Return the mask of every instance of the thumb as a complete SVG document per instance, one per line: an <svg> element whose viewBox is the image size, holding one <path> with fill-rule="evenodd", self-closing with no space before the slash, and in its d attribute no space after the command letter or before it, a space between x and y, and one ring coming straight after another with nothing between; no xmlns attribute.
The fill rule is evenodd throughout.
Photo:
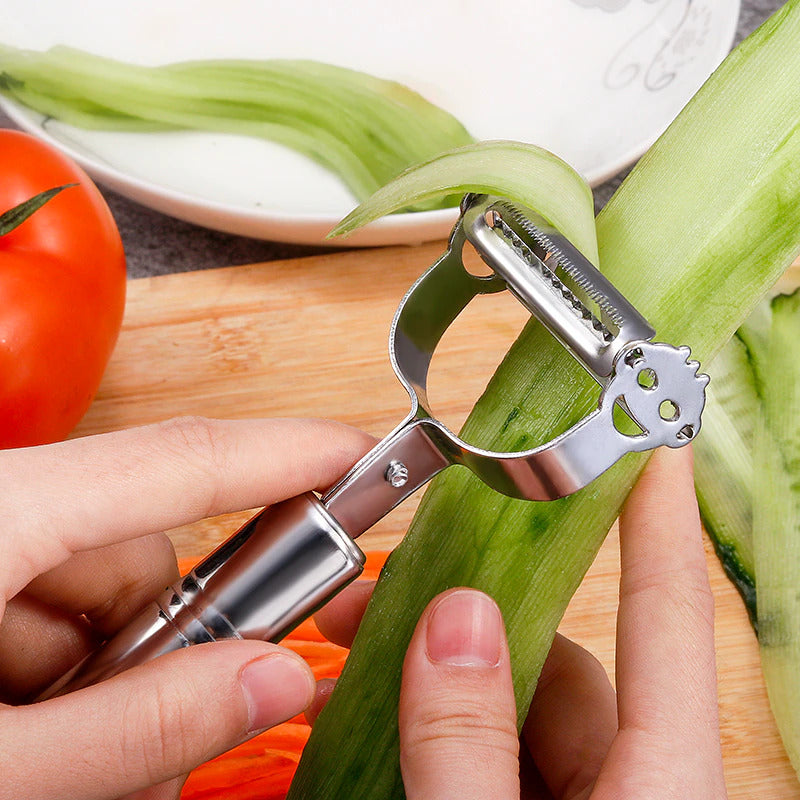
<svg viewBox="0 0 800 800"><path fill-rule="evenodd" d="M31 798L78 797L88 800L117 797L161 783L183 774L266 728L286 720L301 712L312 701L315 685L311 671L301 658L278 646L254 641L229 641L201 645L174 652L94 686L27 707L0 707L0 751L5 755L0 798L21 797Z"/></svg>
<svg viewBox="0 0 800 800"><path fill-rule="evenodd" d="M469 589L453 589L435 598L422 615L409 646L403 669L399 714L401 765L407 800L481 799L491 797L503 800L519 797L518 732L508 649L501 613L493 600L483 593Z"/></svg>

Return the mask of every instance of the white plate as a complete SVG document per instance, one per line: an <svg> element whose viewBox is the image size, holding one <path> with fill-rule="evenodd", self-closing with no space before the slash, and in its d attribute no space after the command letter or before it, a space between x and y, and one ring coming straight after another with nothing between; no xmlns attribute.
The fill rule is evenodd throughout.
<svg viewBox="0 0 800 800"><path fill-rule="evenodd" d="M476 137L517 139L545 146L571 163L594 185L611 176L645 151L724 57L734 37L740 0L449 0L356 2L217 0L4 0L0 9L0 42L40 50L58 42L127 61L151 64L194 58L309 58L348 66L405 83L456 115ZM356 203L346 188L323 168L276 144L239 137L189 132L142 134L84 131L50 120L5 100L2 106L18 124L55 144L79 161L98 181L139 202L170 215L222 231L288 242L315 244ZM454 210L388 216L347 239L347 246L412 243L445 236L454 220Z"/></svg>

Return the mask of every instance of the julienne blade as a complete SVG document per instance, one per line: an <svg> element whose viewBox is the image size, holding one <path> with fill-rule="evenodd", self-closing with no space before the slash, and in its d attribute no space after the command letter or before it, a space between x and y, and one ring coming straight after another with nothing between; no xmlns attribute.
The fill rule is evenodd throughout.
<svg viewBox="0 0 800 800"><path fill-rule="evenodd" d="M730 56L634 170L596 221L601 267L608 277L656 327L658 340L692 345L693 355L706 365L800 250L800 58L800 0L791 0ZM334 695L317 722L289 794L289 799L403 798L398 756L397 707L402 660L417 619L432 596L453 585L472 585L494 596L502 609L510 642L520 722L524 718L543 662L562 614L647 458L629 455L593 484L570 498L548 503L513 501L495 494L458 467L445 471L428 491L408 534L388 561ZM464 438L495 449L516 450L543 442L587 413L596 403L596 391L567 354L539 326L531 325L520 335L464 427ZM551 220L564 209L559 185L525 187L526 174L514 167L514 155L495 143L488 153L474 150L475 190L486 184L514 186L516 197ZM454 180L449 179L446 157L406 174L382 194L393 202L366 205L356 214L359 224L408 203L417 193L430 197L471 188L465 163ZM586 235L576 244L587 249Z"/></svg>

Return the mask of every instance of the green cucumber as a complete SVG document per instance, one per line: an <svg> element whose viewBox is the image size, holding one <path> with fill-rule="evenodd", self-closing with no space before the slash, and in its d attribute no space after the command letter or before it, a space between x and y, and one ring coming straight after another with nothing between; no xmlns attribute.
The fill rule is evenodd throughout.
<svg viewBox="0 0 800 800"><path fill-rule="evenodd" d="M700 362L707 365L800 250L800 17L800 0L791 0L731 54L624 182L597 220L599 265L611 280L655 326L660 340L690 344ZM511 650L519 722L524 719L539 673L564 610L646 460L646 456L627 456L593 484L571 497L549 503L528 503L500 497L458 467L443 472L426 494L408 534L387 563L334 694L316 723L290 791L289 799L402 798L397 729L397 707L401 668L408 640L425 605L437 593L453 585L470 585L494 595L503 612ZM597 401L597 391L561 347L534 323L525 329L478 402L462 433L466 439L500 451L520 449L545 441L587 413ZM506 181L520 184L525 178L496 155L474 165L502 186ZM443 196L465 185L463 173L452 179L433 162L418 173ZM530 187L531 206L542 196L541 187ZM368 202L362 220L372 216ZM401 191L394 202L405 203Z"/></svg>
<svg viewBox="0 0 800 800"><path fill-rule="evenodd" d="M753 507L753 537L758 615L758 633L761 661L771 707L787 753L800 776L800 291L788 296L780 295L773 299L763 374L764 381L761 408L755 433Z"/></svg>

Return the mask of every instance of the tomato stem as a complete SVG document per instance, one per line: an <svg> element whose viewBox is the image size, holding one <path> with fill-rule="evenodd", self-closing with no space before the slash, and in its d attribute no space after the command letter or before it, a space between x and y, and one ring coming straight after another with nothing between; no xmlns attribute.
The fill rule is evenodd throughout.
<svg viewBox="0 0 800 800"><path fill-rule="evenodd" d="M0 215L0 237L1 237L12 231L55 196L65 189L79 185L76 183L71 183L49 189L38 194L21 203Z"/></svg>

